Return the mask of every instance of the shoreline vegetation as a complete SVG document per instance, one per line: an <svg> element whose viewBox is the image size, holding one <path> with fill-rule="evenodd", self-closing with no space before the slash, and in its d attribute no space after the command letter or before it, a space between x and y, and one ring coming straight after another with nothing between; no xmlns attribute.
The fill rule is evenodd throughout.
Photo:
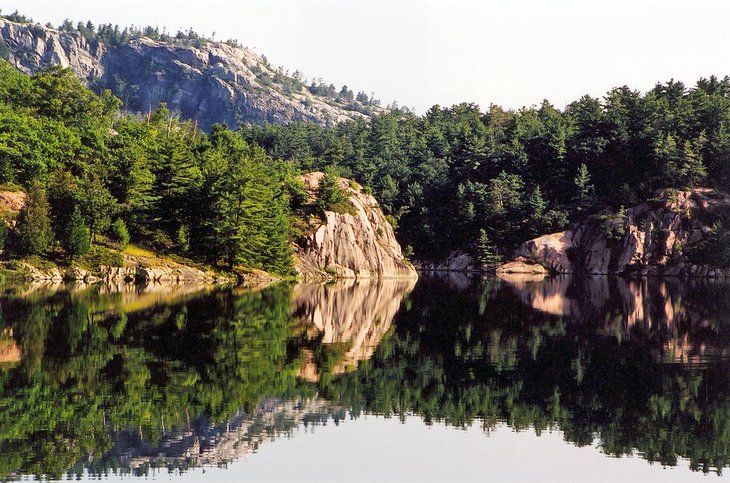
<svg viewBox="0 0 730 483"><path fill-rule="evenodd" d="M707 190L709 199L730 193L730 78L702 78L692 88L672 79L643 94L625 86L612 89L602 99L585 96L559 110L547 102L513 111L492 104L486 111L467 103L448 107L434 106L422 115L395 109L328 126L311 123L254 124L242 119L236 131L218 123L204 133L194 119L185 120L162 104L145 113L130 114L129 106L109 90L91 90L70 70L55 66L29 76L0 60L0 261L5 269L56 270L51 278L119 277L161 280L237 278L233 273L268 273L279 280L298 277L297 251L318 241L314 234L337 213L337 222L347 224L358 211L336 180L346 177L362 196L372 196L383 220L369 243L392 246L396 261L431 268L462 254L482 271L491 271L515 257L529 241L573 231L583 225L606 233L593 238L614 252L634 231L639 242L660 239L661 253L645 247L648 258L635 266L639 272L678 261L688 266L730 269L730 205L710 213L675 217L680 228L647 218L632 226L631 214L637 207L656 204L657 193L677 194ZM317 271L332 279L360 270L317 252ZM325 172L325 182L313 197L301 177L310 172ZM338 227L328 227L332 246L318 247L336 253ZM151 251L153 258L128 252L136 247ZM541 264L552 264L557 258L543 252ZM572 254L558 250L560 266ZM666 229L678 236L670 241L661 238ZM387 276L369 269L369 276Z"/></svg>

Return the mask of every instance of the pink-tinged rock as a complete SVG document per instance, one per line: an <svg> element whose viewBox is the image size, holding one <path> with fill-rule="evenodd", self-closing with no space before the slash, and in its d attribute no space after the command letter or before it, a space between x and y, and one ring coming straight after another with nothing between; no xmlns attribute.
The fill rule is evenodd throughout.
<svg viewBox="0 0 730 483"><path fill-rule="evenodd" d="M496 269L496 273L499 275L506 274L515 274L538 275L544 276L548 275L548 271L544 266L524 261L514 261L503 264Z"/></svg>
<svg viewBox="0 0 730 483"><path fill-rule="evenodd" d="M334 275L339 278L369 279L374 278L399 278L416 279L417 274L414 268L405 260L392 228L373 196L353 187L352 183L345 179L340 179L338 184L350 194L350 200L355 210L355 214L326 211L324 220L318 223L313 232L295 247L296 267L304 280L320 280L330 278ZM305 174L301 179L313 197L324 175L320 172Z"/></svg>
<svg viewBox="0 0 730 483"><path fill-rule="evenodd" d="M623 227L614 224L613 228L621 228L624 233L614 237L608 236L601 219L594 217L568 231L544 235L524 243L516 252L513 261L517 262L526 260L546 267L556 273L615 274L631 273L684 275L701 277L718 276L718 272L707 266L687 266L687 260L683 253L684 249L703 242L711 233L711 227L706 220L713 220L720 212L730 212L730 195L700 188L689 191L680 192L660 191L654 197L659 201L653 205L643 204L627 210ZM681 261L683 265L676 265Z"/></svg>

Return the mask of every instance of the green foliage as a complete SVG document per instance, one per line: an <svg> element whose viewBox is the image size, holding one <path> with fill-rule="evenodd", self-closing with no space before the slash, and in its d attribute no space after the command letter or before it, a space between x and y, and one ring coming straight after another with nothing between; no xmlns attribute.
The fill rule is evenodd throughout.
<svg viewBox="0 0 730 483"><path fill-rule="evenodd" d="M5 250L6 243L9 237L9 229L7 224L5 220L0 218L0 250Z"/></svg>
<svg viewBox="0 0 730 483"><path fill-rule="evenodd" d="M629 207L651 198L656 189L684 189L706 185L730 192L730 91L730 78L718 78L701 79L691 90L673 80L644 94L625 88L612 89L603 99L584 97L559 110L547 103L513 112L492 105L485 113L470 103L444 108L436 105L423 116L389 113L375 115L371 120L346 122L330 128L295 123L285 126L244 126L241 133L249 141L263 146L271 155L296 163L303 169L323 170L330 165L372 190L385 212L398 219L400 242L412 245L420 258L440 258L452 250L471 246L478 241L481 229L499 243L500 251L508 252L527 239L620 206Z"/></svg>
<svg viewBox="0 0 730 483"><path fill-rule="evenodd" d="M84 255L74 260L74 265L78 266L81 268L94 272L101 266L106 266L119 267L123 266L124 260L124 256L118 251L99 245L91 245L89 251Z"/></svg>
<svg viewBox="0 0 730 483"><path fill-rule="evenodd" d="M576 187L576 192L575 201L578 210L583 210L589 208L594 201L594 187L591 183L591 178L587 167L585 163L581 163L578 169L577 175L574 179L574 183Z"/></svg>
<svg viewBox="0 0 730 483"><path fill-rule="evenodd" d="M500 264L502 260L501 256L497 252L495 247L492 243L487 234L486 230L481 229L477 245L477 259L481 265L489 268L493 268Z"/></svg>
<svg viewBox="0 0 730 483"><path fill-rule="evenodd" d="M607 213L599 216L602 228L605 234L608 239L618 240L624 237L626 233L626 223L627 217L625 208L622 206L614 213Z"/></svg>
<svg viewBox="0 0 730 483"><path fill-rule="evenodd" d="M90 236L89 231L81 215L79 208L77 206L74 210L67 228L68 231L66 240L65 247L71 259L87 254L90 248Z"/></svg>
<svg viewBox="0 0 730 483"><path fill-rule="evenodd" d="M111 233L114 239L120 245L120 249L124 250L128 245L130 241L130 235L124 220L120 218L116 219L111 227Z"/></svg>
<svg viewBox="0 0 730 483"><path fill-rule="evenodd" d="M14 249L18 254L27 255L37 255L42 253L53 241L53 235L49 215L50 209L45 192L38 181L32 184L28 194L26 204L20 212L14 232Z"/></svg>
<svg viewBox="0 0 730 483"><path fill-rule="evenodd" d="M316 194L316 207L322 214L326 211L331 211L342 214L356 214L356 210L349 200L350 196L349 192L340 186L339 182L340 178L328 170L324 175L320 181Z"/></svg>
<svg viewBox="0 0 730 483"><path fill-rule="evenodd" d="M693 246L686 247L685 252L693 263L700 264L708 264L719 267L730 267L730 228L730 215L726 214L713 223L712 228L707 238L701 242Z"/></svg>
<svg viewBox="0 0 730 483"><path fill-rule="evenodd" d="M40 254L54 239L47 229L49 225L69 253L77 257L82 254L81 225L87 226L91 243L101 234L110 233L122 248L134 239L160 251L180 252L193 259L246 265L288 274L293 264L289 243L290 211L296 203L306 203L307 194L289 164L273 162L261 149L252 147L239 135L219 125L209 136L198 131L192 123L180 121L162 104L144 120L118 113L119 101L106 91L98 96L86 89L70 71L54 67L29 79L0 61L0 181L7 185L48 186L48 203L39 189L33 188L29 203L13 233L13 247L17 254ZM100 249L88 254L84 259L105 258ZM75 216L76 207L80 208L81 224ZM99 33L89 24L84 31Z"/></svg>

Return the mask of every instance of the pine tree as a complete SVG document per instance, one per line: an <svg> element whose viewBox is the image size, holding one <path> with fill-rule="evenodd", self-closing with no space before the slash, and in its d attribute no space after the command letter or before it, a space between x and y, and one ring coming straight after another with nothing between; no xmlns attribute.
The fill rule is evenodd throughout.
<svg viewBox="0 0 730 483"><path fill-rule="evenodd" d="M685 184L692 188L693 188L705 181L707 177L707 170L703 162L701 155L695 152L689 141L685 141L683 149L683 162L681 168L682 177Z"/></svg>
<svg viewBox="0 0 730 483"><path fill-rule="evenodd" d="M582 210L593 200L594 188L591 182L590 174L585 163L582 163L579 168L577 175L574 179L574 183L577 189L575 200L578 210Z"/></svg>
<svg viewBox="0 0 730 483"><path fill-rule="evenodd" d="M111 229L112 234L114 238L119 244L120 248L123 250L128 246L130 239L130 235L125 223L120 217L112 224Z"/></svg>
<svg viewBox="0 0 730 483"><path fill-rule="evenodd" d="M66 248L71 259L88 253L90 246L90 233L77 206L74 210L69 223L67 231Z"/></svg>
<svg viewBox="0 0 730 483"><path fill-rule="evenodd" d="M501 256L496 252L495 248L484 229L480 229L480 234L477 246L477 256L478 260L482 266L490 269L495 267L501 263Z"/></svg>
<svg viewBox="0 0 730 483"><path fill-rule="evenodd" d="M40 254L46 249L53 239L49 214L50 209L45 192L42 188L40 183L36 181L32 185L29 191L26 203L22 210L20 211L15 229L16 246L20 254L35 255Z"/></svg>
<svg viewBox="0 0 730 483"><path fill-rule="evenodd" d="M316 194L316 204L318 209L323 213L326 211L346 212L347 203L349 203L349 194L339 186L339 179L334 173L327 171L321 180Z"/></svg>
<svg viewBox="0 0 730 483"><path fill-rule="evenodd" d="M541 188L537 186L530 195L528 199L528 204L531 210L533 217L537 220L542 220L547 210L547 203L544 198L542 194Z"/></svg>

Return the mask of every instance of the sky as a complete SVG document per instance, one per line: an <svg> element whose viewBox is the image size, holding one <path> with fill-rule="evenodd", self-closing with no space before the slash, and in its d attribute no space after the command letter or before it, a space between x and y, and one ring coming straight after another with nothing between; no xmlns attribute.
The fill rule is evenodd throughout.
<svg viewBox="0 0 730 483"><path fill-rule="evenodd" d="M706 475L690 470L688 461L680 459L675 467L664 467L657 463L653 464L637 456L618 458L607 456L594 444L579 448L565 441L561 431L545 431L538 437L533 430L515 431L502 422L488 435L476 424L464 429L448 427L439 422L427 427L418 416L409 416L403 424L396 418L366 416L339 423L294 430L292 437L263 442L256 453L222 468L193 469L185 473L171 475L164 469L147 479L154 481L214 483L236 481L267 482L360 482L381 481L404 482L570 482L653 482L727 481L728 474L722 480L715 474ZM109 476L108 481L133 481L128 477Z"/></svg>
<svg viewBox="0 0 730 483"><path fill-rule="evenodd" d="M317 78L358 91L373 92L385 105L393 101L422 113L434 104L446 106L462 102L475 102L485 109L491 104L517 109L550 100L558 109L586 94L601 98L610 88L626 85L646 92L657 83L675 79L691 86L701 77L730 75L730 3L726 0L542 0L143 0L0 0L4 14L17 10L39 22L58 24L65 18L123 25L155 25L173 32L192 27L196 32L222 39L232 38L266 56L272 64L303 72L309 79Z"/></svg>

